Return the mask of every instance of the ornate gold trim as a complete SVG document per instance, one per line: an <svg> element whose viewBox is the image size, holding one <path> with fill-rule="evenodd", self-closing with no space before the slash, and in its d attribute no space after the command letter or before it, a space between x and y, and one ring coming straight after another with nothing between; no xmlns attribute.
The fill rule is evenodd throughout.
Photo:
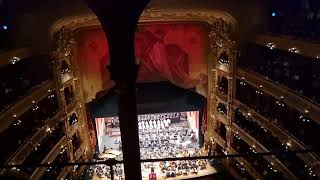
<svg viewBox="0 0 320 180"><path fill-rule="evenodd" d="M160 10L150 9L144 11L140 18L139 23L150 22L161 22L166 21L164 22L177 21L188 21L203 22L207 23L213 27L212 31L219 32L222 34L229 34L235 31L237 22L231 15L225 12L214 10L208 10L196 9L188 10L184 9L172 10ZM54 35L62 29L65 28L71 31L74 31L80 28L90 27L95 26L100 26L100 22L99 22L97 17L93 14L85 14L87 15L74 16L61 19L55 22L51 27L49 31L50 32L50 36L52 39Z"/></svg>

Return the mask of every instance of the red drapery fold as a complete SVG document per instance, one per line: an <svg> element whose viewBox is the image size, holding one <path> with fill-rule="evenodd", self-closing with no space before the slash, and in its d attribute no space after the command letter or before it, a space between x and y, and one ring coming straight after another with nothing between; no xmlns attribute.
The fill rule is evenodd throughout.
<svg viewBox="0 0 320 180"><path fill-rule="evenodd" d="M183 88L192 88L199 84L200 76L206 74L207 68L207 55L208 51L207 40L207 29L201 24L155 24L141 25L136 33L135 46L135 51L136 57L140 62L139 72L137 82L146 82L169 81L174 84ZM78 37L77 62L79 66L84 86L85 101L90 102L95 97L98 92L111 88L114 84L110 79L110 74L106 67L110 63L107 39L100 28L95 30L84 30Z"/></svg>
<svg viewBox="0 0 320 180"><path fill-rule="evenodd" d="M135 48L136 50L136 57L141 60L141 65L138 80L142 81L146 81L152 79L163 79L168 80L172 83L178 86L185 88L191 88L196 86L198 79L194 79L190 78L189 73L189 58L187 53L181 48L175 44L166 44L164 41L163 36L158 37L149 31L141 31L136 34Z"/></svg>

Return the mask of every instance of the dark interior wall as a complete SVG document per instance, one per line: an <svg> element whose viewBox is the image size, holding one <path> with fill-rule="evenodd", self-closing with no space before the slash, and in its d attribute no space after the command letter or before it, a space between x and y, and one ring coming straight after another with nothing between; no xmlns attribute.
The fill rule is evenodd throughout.
<svg viewBox="0 0 320 180"><path fill-rule="evenodd" d="M173 85L167 82L158 82L156 83L142 83L138 84L136 89L137 101L138 114L145 114L160 113L173 112L196 111L203 111L205 107L206 98L192 90L184 89ZM114 89L111 89L109 92L89 104L90 112L93 118L98 118L107 117L118 116L117 99Z"/></svg>
<svg viewBox="0 0 320 180"><path fill-rule="evenodd" d="M52 1L34 0L25 1L17 0L6 0L2 5L6 7L7 15L5 16L9 16L10 26L11 38L15 47L27 46L33 46L41 50L46 50L50 47L48 40L48 28L57 20L67 16L86 14L91 12L83 0L56 0ZM252 34L261 31L265 24L267 16L266 0L195 0L151 0L148 8L167 9L208 9L219 10L227 12L237 19L239 27L234 38L241 42L246 40L248 38L252 38Z"/></svg>

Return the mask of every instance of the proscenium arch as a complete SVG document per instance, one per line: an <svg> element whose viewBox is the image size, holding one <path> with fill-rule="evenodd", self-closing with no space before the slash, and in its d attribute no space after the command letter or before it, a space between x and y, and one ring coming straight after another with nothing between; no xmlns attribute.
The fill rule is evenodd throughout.
<svg viewBox="0 0 320 180"><path fill-rule="evenodd" d="M212 31L214 34L221 35L225 37L229 37L235 32L237 25L237 21L229 14L225 12L216 10L192 9L166 10L158 10L154 9L150 10L146 9L140 17L139 24L148 23L163 23L186 22L199 22L205 24L210 32L208 38L212 41L216 42L216 38L219 40L219 36L212 38L210 35ZM70 39L74 37L75 33L83 29L89 29L93 27L99 27L101 26L97 17L93 14L82 15L69 17L59 20L52 25L50 29L50 35L51 41L58 41L54 37L60 37L56 34L66 34L65 37ZM211 41L209 48L208 65L212 59L217 60L217 53L218 49L213 48ZM225 31L225 26L229 27L229 31ZM74 65L76 65L76 62L70 62ZM69 60L74 61L74 57ZM74 48L73 46L68 48ZM208 71L207 69L207 74L209 74ZM70 37L69 32L71 35Z"/></svg>
<svg viewBox="0 0 320 180"><path fill-rule="evenodd" d="M217 20L221 19L231 27L231 33L235 32L237 27L237 22L235 18L226 12L214 10L193 9L189 10L182 9L176 10L150 10L146 9L142 14L139 19L139 23L156 22L177 22L181 21L186 22L190 21L195 22L201 22L206 23L212 27L216 25ZM87 14L85 15L73 16L61 19L57 21L53 24L49 30L51 40L54 40L54 35L60 31L64 28L72 32L82 28L87 28L96 26L100 26L98 19L94 14ZM215 30L214 28L211 30Z"/></svg>

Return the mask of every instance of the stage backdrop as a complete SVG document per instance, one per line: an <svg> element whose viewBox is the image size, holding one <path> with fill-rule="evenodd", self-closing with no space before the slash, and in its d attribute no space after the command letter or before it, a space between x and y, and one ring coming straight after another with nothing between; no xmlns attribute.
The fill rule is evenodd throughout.
<svg viewBox="0 0 320 180"><path fill-rule="evenodd" d="M169 81L178 86L185 88L191 88L196 87L202 91L207 88L205 86L207 71L208 49L208 33L205 25L197 23L179 23L171 24L160 23L156 24L149 24L139 25L136 35L135 46L136 57L140 62L138 82L148 82ZM94 99L97 93L111 88L114 84L110 79L110 75L106 67L109 63L109 54L107 44L107 40L103 31L99 28L94 29L85 29L79 32L77 36L78 45L76 55L76 59L79 66L82 78L85 98L85 102L89 102Z"/></svg>

